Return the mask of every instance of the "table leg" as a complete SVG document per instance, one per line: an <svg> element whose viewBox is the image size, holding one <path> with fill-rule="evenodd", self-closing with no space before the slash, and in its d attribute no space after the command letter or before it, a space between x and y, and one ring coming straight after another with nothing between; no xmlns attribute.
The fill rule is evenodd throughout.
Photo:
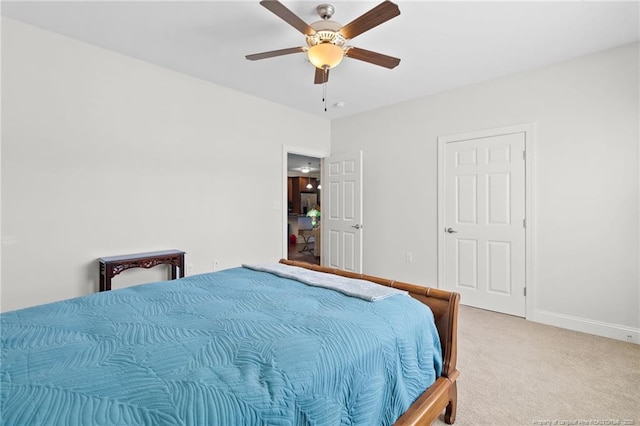
<svg viewBox="0 0 640 426"><path fill-rule="evenodd" d="M173 280L177 278L177 266L175 265L170 265L170 279Z"/></svg>
<svg viewBox="0 0 640 426"><path fill-rule="evenodd" d="M184 278L185 276L185 262L184 255L181 255L180 257L179 268L180 278Z"/></svg>

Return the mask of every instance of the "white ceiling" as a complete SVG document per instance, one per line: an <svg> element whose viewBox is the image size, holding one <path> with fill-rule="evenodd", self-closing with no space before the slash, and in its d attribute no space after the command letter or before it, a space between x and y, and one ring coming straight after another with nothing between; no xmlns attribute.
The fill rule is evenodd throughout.
<svg viewBox="0 0 640 426"><path fill-rule="evenodd" d="M552 2L456 2L397 1L401 15L355 38L347 44L401 58L400 66L391 70L348 58L331 71L327 88L328 112L323 112L322 85L313 85L314 69L303 53L250 62L243 57L247 54L305 45L303 35L255 1L138 1L2 2L2 15L252 95L329 119L337 118L454 88L557 62L639 40L639 2L582 1ZM380 1L332 1L337 11L332 19L344 25L378 4ZM314 8L323 1L284 1L283 4L308 23L319 20ZM337 102L344 102L344 108L334 107Z"/></svg>
<svg viewBox="0 0 640 426"><path fill-rule="evenodd" d="M319 158L311 157L289 153L288 156L287 166L288 170L288 176L299 176L320 177L321 175L320 168L321 170L321 159ZM303 172L302 169L309 169L309 172Z"/></svg>

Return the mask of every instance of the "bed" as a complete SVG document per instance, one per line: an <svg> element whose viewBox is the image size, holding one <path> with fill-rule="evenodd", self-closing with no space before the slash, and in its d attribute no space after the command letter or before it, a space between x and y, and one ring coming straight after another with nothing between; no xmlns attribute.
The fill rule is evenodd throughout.
<svg viewBox="0 0 640 426"><path fill-rule="evenodd" d="M2 348L0 355L0 411L3 424L160 424L211 425L375 424L416 425L429 424L444 412L444 421L454 423L456 410L456 334L458 294L281 259L278 269L317 277L350 278L349 287L364 280L381 284L388 290L405 291L412 297L394 295L372 302L336 291L307 284L251 266L187 277L177 280L141 285L1 314Z"/></svg>

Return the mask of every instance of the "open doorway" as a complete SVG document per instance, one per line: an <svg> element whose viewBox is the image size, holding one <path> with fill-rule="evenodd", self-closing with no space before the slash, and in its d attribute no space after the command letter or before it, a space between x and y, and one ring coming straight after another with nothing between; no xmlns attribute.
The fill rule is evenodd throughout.
<svg viewBox="0 0 640 426"><path fill-rule="evenodd" d="M286 230L287 258L291 260L297 260L320 265L322 256L321 239L322 207L322 158L313 156L287 152L287 169L286 213L287 219Z"/></svg>

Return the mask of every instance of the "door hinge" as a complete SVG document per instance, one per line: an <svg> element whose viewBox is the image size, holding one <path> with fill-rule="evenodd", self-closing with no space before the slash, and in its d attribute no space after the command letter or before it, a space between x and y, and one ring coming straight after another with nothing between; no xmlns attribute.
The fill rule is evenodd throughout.
<svg viewBox="0 0 640 426"><path fill-rule="evenodd" d="M526 218L524 218L522 224L523 222L523 227L526 228Z"/></svg>
<svg viewBox="0 0 640 426"><path fill-rule="evenodd" d="M523 290L524 296L526 296L526 287L524 287Z"/></svg>
<svg viewBox="0 0 640 426"><path fill-rule="evenodd" d="M526 159L526 151L523 151L522 153L522 157L525 161Z"/></svg>

